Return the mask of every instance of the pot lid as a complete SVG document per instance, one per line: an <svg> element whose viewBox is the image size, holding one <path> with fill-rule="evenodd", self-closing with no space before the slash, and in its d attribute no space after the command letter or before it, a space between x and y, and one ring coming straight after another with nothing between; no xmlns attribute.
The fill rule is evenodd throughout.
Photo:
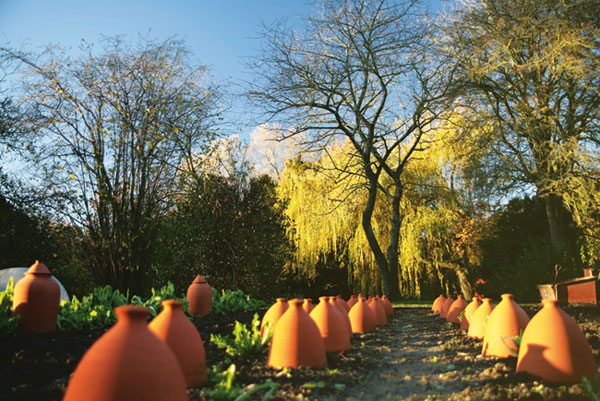
<svg viewBox="0 0 600 401"><path fill-rule="evenodd" d="M207 282L204 276L199 274L195 279L193 282L194 283L199 284L203 283L207 283Z"/></svg>
<svg viewBox="0 0 600 401"><path fill-rule="evenodd" d="M47 275L51 275L51 273L45 264L37 260L36 261L29 269L28 269L26 273L36 274Z"/></svg>

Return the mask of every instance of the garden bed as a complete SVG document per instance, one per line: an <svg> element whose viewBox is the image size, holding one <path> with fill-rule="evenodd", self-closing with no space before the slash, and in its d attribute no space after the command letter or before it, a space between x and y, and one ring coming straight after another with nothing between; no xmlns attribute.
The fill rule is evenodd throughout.
<svg viewBox="0 0 600 401"><path fill-rule="evenodd" d="M589 399L581 385L549 385L527 374L515 373L516 359L484 358L480 356L481 344L466 337L462 331L431 314L428 307L403 307L396 309L387 326L378 328L376 333L354 336L351 350L344 355L328 355L329 368L325 370L306 369L276 371L266 367L266 354L247 357L231 358L209 341L210 334L230 334L236 320L249 325L255 312L262 314L264 310L217 315L193 319L205 342L208 366L220 364L224 370L233 362L236 366L236 381L242 388L271 380L279 385L273 400L307 399L314 400L418 400L437 399L464 400L473 399L496 400L582 400ZM0 400L61 400L70 375L85 351L105 330L68 330L49 334L0 334ZM570 305L564 309L575 318L583 329L592 347L597 366L600 362L600 319L597 307ZM188 390L190 401L209 399L204 388ZM532 306L525 308L531 317L540 307ZM261 394L257 393L254 399L260 399Z"/></svg>

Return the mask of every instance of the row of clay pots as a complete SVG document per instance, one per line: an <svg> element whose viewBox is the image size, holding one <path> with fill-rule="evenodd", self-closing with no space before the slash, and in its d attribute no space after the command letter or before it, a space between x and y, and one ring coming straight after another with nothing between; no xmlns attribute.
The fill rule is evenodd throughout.
<svg viewBox="0 0 600 401"><path fill-rule="evenodd" d="M146 321L149 310L143 307L127 305L116 307L117 323L96 341L84 355L70 379L63 401L106 401L119 399L126 400L142 399L151 401L188 400L186 387L199 386L207 380L206 363L204 346L199 332L182 311L183 302L169 300L161 302L164 308L147 326Z"/></svg>
<svg viewBox="0 0 600 401"><path fill-rule="evenodd" d="M591 349L582 331L574 320L559 307L556 300L544 300L542 309L530 320L527 314L514 300L512 294L504 294L500 303L495 307L488 297L481 300L475 298L469 305L465 306L460 328L466 329L469 337L482 341L482 355L504 358L518 355L516 370L530 373L540 377L544 380L557 383L579 383L584 376L592 380L596 369ZM434 302L432 310L442 315L447 298L439 297ZM522 333L520 348L515 343L515 338Z"/></svg>
<svg viewBox="0 0 600 401"><path fill-rule="evenodd" d="M12 306L13 314L20 316L17 327L26 332L51 332L56 330L60 301L60 288L57 282L53 280L52 275L46 265L37 260L27 271L24 278L17 282L15 286ZM212 289L208 284L203 276L198 275L188 289L187 294L189 305L188 312L194 316L204 316L212 312Z"/></svg>
<svg viewBox="0 0 600 401"><path fill-rule="evenodd" d="M387 324L387 315L385 302L378 297L372 297L368 300L360 295L346 302L340 297L319 297L319 303L313 308L309 310L310 301L294 299L286 303L284 298L278 298L275 304L270 307L263 317L261 324L261 332L263 336L267 328L273 332L267 365L276 368L297 368L301 366L321 368L326 367L325 352L344 352L351 348L350 340L353 333L363 333L375 331L375 326ZM393 308L388 308L389 312L393 314Z"/></svg>

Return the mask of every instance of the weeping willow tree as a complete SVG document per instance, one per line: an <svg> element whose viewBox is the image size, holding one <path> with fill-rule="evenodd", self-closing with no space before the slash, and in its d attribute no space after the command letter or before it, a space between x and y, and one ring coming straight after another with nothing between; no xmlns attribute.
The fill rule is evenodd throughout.
<svg viewBox="0 0 600 401"><path fill-rule="evenodd" d="M423 297L423 283L437 281L442 289L448 292L457 286L465 296L470 296L469 269L477 266L479 254L475 240L482 221L464 206L465 193L457 182L465 180L461 160L456 158L450 141L439 139L456 131L438 128L425 138L418 157L412 159L404 171L405 193L400 203L401 224L400 229L402 240L399 245L399 266L398 277L400 292L406 297ZM315 276L319 259L326 255L334 255L341 264L343 259L349 263L349 281L355 290L371 293L378 292L382 287L379 271L361 225L362 210L368 198L368 190L362 183L351 144L347 142L330 146L317 162L304 162L298 158L288 162L280 177L277 194L287 202L286 214L289 220L288 234L295 247L296 273L310 278ZM391 207L382 200L373 212L373 231L380 242L389 241ZM340 177L336 168L339 164L348 166L345 176ZM391 185L385 177L380 177L380 186L385 187ZM405 150L400 148L397 157Z"/></svg>

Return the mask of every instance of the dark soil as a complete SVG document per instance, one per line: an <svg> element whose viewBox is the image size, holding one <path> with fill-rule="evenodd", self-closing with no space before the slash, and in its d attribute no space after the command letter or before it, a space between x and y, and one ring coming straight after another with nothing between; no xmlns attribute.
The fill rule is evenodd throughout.
<svg viewBox="0 0 600 401"><path fill-rule="evenodd" d="M278 390L272 400L343 400L347 401L392 400L589 400L581 384L555 385L547 383L527 374L515 373L516 359L482 358L481 343L467 338L463 331L431 314L428 307L404 307L396 309L387 326L379 327L376 333L354 336L351 350L344 355L328 355L329 368L325 370L307 369L276 371L266 367L266 353L245 358L231 359L209 341L210 334L230 334L236 320L249 325L254 313L264 314L264 310L220 316L213 315L193 320L204 339L208 365L221 364L225 369L233 362L237 368L236 383L245 388L271 380L278 384ZM14 334L0 333L0 400L61 400L70 376L85 351L105 330L84 330L39 334ZM578 321L592 346L597 366L600 362L600 314L597 306L568 306L565 310ZM190 401L207 400L205 388L188 389ZM536 306L525 308L531 317L540 307ZM254 399L260 399L262 394L256 394Z"/></svg>

